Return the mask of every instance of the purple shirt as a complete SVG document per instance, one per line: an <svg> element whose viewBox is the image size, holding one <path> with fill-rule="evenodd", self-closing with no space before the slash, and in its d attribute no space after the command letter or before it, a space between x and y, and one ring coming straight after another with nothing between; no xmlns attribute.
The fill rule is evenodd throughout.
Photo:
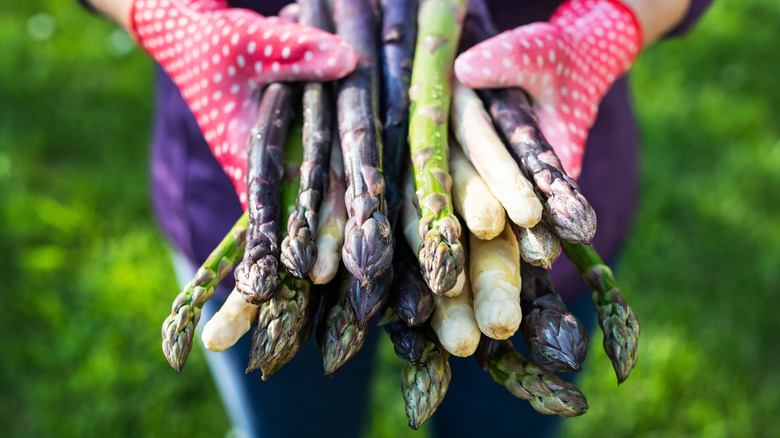
<svg viewBox="0 0 780 438"><path fill-rule="evenodd" d="M153 139L151 188L156 216L161 227L177 249L196 265L200 265L241 215L242 211L233 186L210 151L191 112L186 105L176 87L162 70L157 68L157 100ZM598 214L598 226L593 244L607 263L614 259L630 229L635 215L638 193L638 133L630 101L626 77L617 80L600 104L597 118L589 133L579 184L583 192ZM515 0L487 0L499 29L510 29L526 23L546 20L561 2L557 1L519 2ZM567 298L585 289L578 272L565 257L560 257L551 272L558 293ZM274 15L287 1L267 1L235 0L230 6L253 9L264 15ZM682 33L691 27L712 0L693 0L685 19L670 35ZM233 276L227 276L225 283L233 283Z"/></svg>

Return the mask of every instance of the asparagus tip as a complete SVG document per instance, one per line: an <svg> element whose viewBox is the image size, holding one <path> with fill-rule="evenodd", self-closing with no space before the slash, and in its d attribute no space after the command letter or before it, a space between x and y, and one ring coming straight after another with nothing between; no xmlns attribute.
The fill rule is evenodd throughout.
<svg viewBox="0 0 780 438"><path fill-rule="evenodd" d="M448 243L436 229L430 229L418 254L425 279L432 292L441 296L454 287L462 270L465 256L464 250L460 242L457 238Z"/></svg>
<svg viewBox="0 0 780 438"><path fill-rule="evenodd" d="M240 263L235 272L236 288L242 295L247 302L254 304L260 304L268 300L276 294L281 287L281 279L278 273L278 259L269 254L252 263L251 258L246 259Z"/></svg>
<svg viewBox="0 0 780 438"><path fill-rule="evenodd" d="M290 234L285 237L282 243L281 250L281 261L289 273L296 278L306 278L311 271L316 261L318 253L318 249L311 229L306 226L302 226L297 229L294 235Z"/></svg>
<svg viewBox="0 0 780 438"><path fill-rule="evenodd" d="M392 261L393 253L393 243L391 227L386 217L374 211L371 216L360 224L356 217L350 217L345 226L345 241L342 251L342 259L346 268L363 284L373 281L389 267Z"/></svg>
<svg viewBox="0 0 780 438"><path fill-rule="evenodd" d="M563 239L572 243L590 244L595 234L597 226L596 212L582 194L573 192L569 187L556 182L552 184L553 192L547 201L546 207L556 233Z"/></svg>

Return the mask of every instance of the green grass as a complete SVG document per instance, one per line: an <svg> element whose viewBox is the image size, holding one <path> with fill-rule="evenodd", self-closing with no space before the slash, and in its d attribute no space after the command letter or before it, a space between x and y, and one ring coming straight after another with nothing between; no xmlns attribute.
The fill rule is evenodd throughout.
<svg viewBox="0 0 780 438"><path fill-rule="evenodd" d="M0 434L19 437L148 436L223 436L229 425L200 350L195 348L182 375L172 372L160 350L160 326L177 291L165 245L151 217L147 187L148 138L151 115L151 63L137 49L125 54L122 37L111 26L85 14L70 2L40 0L0 4L0 269L5 300L0 318ZM775 313L780 304L780 167L780 61L775 46L780 39L780 3L769 0L720 0L687 38L667 41L646 51L634 68L632 81L643 137L641 206L636 226L621 258L617 277L643 326L638 367L619 389L597 335L581 385L592 409L583 417L565 420L566 437L683 437L780 436L780 422L773 416L780 408L780 323ZM398 383L401 365L385 340L380 351L368 435L384 437L427 436L407 429Z"/></svg>

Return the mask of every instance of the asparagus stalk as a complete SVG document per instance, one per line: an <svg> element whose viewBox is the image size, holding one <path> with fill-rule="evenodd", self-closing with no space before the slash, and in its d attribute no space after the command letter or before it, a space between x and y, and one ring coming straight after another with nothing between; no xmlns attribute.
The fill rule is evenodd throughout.
<svg viewBox="0 0 780 438"><path fill-rule="evenodd" d="M317 258L316 236L318 227L320 207L328 182L328 163L331 140L331 88L319 82L309 82L304 84L303 99L303 115L304 119L303 136L303 162L300 168L300 184L294 211L289 216L287 224L287 235L282 242L281 253L281 260L289 273L299 279L308 276ZM301 7L300 24L328 30L327 11L323 0L297 0Z"/></svg>
<svg viewBox="0 0 780 438"><path fill-rule="evenodd" d="M419 326L429 319L434 310L434 301L433 296L422 276L417 259L408 246L404 244L396 244L393 266L395 277L391 294L391 305L400 319L410 326Z"/></svg>
<svg viewBox="0 0 780 438"><path fill-rule="evenodd" d="M459 357L466 357L472 355L477 348L480 341L481 332L476 320L472 300L472 296L469 282L465 281L463 293L454 297L434 296L434 311L430 319L430 324L443 348L450 353Z"/></svg>
<svg viewBox="0 0 780 438"><path fill-rule="evenodd" d="M527 362L523 356L513 348L510 341L502 341L489 366L489 372L495 381L503 385L516 397L528 400L536 411L545 414L554 414L564 417L572 417L581 415L587 411L588 407L585 397L573 384L562 380L538 364L531 362Z"/></svg>
<svg viewBox="0 0 780 438"><path fill-rule="evenodd" d="M396 355L400 358L407 361L416 363L420 362L427 344L424 329L421 327L412 327L408 325L397 315L393 309L388 308L387 313L380 323L389 336L393 344Z"/></svg>
<svg viewBox="0 0 780 438"><path fill-rule="evenodd" d="M513 157L526 177L534 182L535 187L545 203L547 213L551 219L556 233L563 239L573 243L590 244L595 233L597 222L595 211L582 194L576 182L566 174L557 155L542 134L528 98L522 90L517 88L479 90L479 94L486 103L497 127L508 144ZM489 14L481 0L473 0L470 5L469 13L464 32L463 45L469 47L497 34Z"/></svg>
<svg viewBox="0 0 780 438"><path fill-rule="evenodd" d="M563 301L554 290L550 277L546 269L521 262L522 288L521 297L524 317L521 327L531 356L542 366L553 372L579 372L587 353L589 342L586 329L576 317L568 311Z"/></svg>
<svg viewBox="0 0 780 438"><path fill-rule="evenodd" d="M575 245L562 241L564 251L568 257L579 270L585 282L593 291L592 299L598 316L599 324L604 334L603 344L607 355L611 360L616 373L619 385L627 379L637 360L638 339L640 334L640 328L639 323L634 313L627 304L624 297L617 284L611 270L601 259L593 247L588 245Z"/></svg>
<svg viewBox="0 0 780 438"><path fill-rule="evenodd" d="M360 328L357 323L354 313L346 298L346 289L351 276L347 275L337 292L332 294L324 303L321 310L316 333L318 348L323 365L324 374L329 378L342 366L359 351L365 340L368 327Z"/></svg>
<svg viewBox="0 0 780 438"><path fill-rule="evenodd" d="M380 56L381 60L381 115L383 122L382 138L383 142L383 170L387 183L388 216L394 226L401 204L401 191L408 148L409 90L417 26L416 18L418 5L418 0L380 0L382 19Z"/></svg>
<svg viewBox="0 0 780 438"><path fill-rule="evenodd" d="M338 124L344 156L344 163L347 186L345 197L348 218L345 228L345 241L342 252L342 258L346 267L363 285L376 280L391 264L393 247L390 223L385 216L385 182L382 174L380 120L376 117L378 102L378 81L377 48L374 11L366 0L336 0L334 11L337 33L358 52L358 61L356 69L340 82L338 94Z"/></svg>
<svg viewBox="0 0 780 438"><path fill-rule="evenodd" d="M447 353L440 350L434 342L429 341L423 354L421 363L407 362L402 372L402 393L406 406L406 414L411 428L416 430L426 421L428 420L438 407L447 391L451 376L451 371L447 358Z"/></svg>
<svg viewBox="0 0 780 438"><path fill-rule="evenodd" d="M218 312L214 314L204 327L201 336L202 341L207 349L217 352L225 350L235 344L244 334L248 332L252 324L256 321L260 305L246 302L238 291L234 289ZM284 171L280 184L281 216L287 215L294 209L300 180L299 173L303 155L302 132L302 117L296 117L292 122L284 146L283 157Z"/></svg>
<svg viewBox="0 0 780 438"><path fill-rule="evenodd" d="M330 282L337 274L341 259L341 251L344 241L344 230L347 216L344 198L345 191L343 158L338 138L335 138L331 147L328 189L323 200L320 211L322 219L316 239L318 250L318 255L310 274L310 278L314 284L325 284Z"/></svg>
<svg viewBox="0 0 780 438"><path fill-rule="evenodd" d="M492 122L476 92L455 80L453 103L453 110L451 114L454 132L462 149L495 196L502 204L512 222L523 227L532 227L541 220L542 205L534 191L533 185L524 176L496 132Z"/></svg>
<svg viewBox="0 0 780 438"><path fill-rule="evenodd" d="M418 14L418 29L410 92L411 97L409 135L411 156L414 168L420 218L418 232L424 243L418 250L418 257L427 282L432 291L440 296L453 287L463 269L464 251L460 241L461 226L453 211L451 197L452 178L449 174L448 129L448 116L450 105L452 68L465 12L467 0L421 0Z"/></svg>
<svg viewBox="0 0 780 438"><path fill-rule="evenodd" d="M547 220L542 220L530 229L514 225L513 229L517 237L521 256L524 261L534 266L550 267L555 259L559 256L561 249L560 241L548 224Z"/></svg>
<svg viewBox="0 0 780 438"><path fill-rule="evenodd" d="M229 273L242 256L246 242L246 232L249 222L248 213L244 213L235 224L198 270L193 280L189 282L173 302L171 313L164 321L162 327L162 348L168 362L176 371L180 372L191 349L194 331L200 318L201 310L204 303L213 296L215 288L222 279Z"/></svg>
<svg viewBox="0 0 780 438"><path fill-rule="evenodd" d="M282 174L282 148L292 116L293 89L288 84L274 83L266 88L261 97L257 120L252 132L248 148L248 199L249 227L247 231L247 243L244 258L235 271L236 287L248 302L256 304L269 300L279 289L282 283L278 274L279 249L278 245L279 185Z"/></svg>
<svg viewBox="0 0 780 438"><path fill-rule="evenodd" d="M261 304L259 308L257 323L253 332L248 365L246 373L262 368L262 379L266 380L285 364L296 354L309 338L313 327L314 315L319 305L318 294L311 294L311 284L307 279L302 280L283 274L283 283L279 293L269 300Z"/></svg>
<svg viewBox="0 0 780 438"><path fill-rule="evenodd" d="M489 241L483 241L471 235L470 242L470 271L471 285L474 296L474 313L481 332L494 339L502 340L511 337L519 328L522 317L522 311L520 303L520 256L516 238L510 227L506 227L499 236Z"/></svg>
<svg viewBox="0 0 780 438"><path fill-rule="evenodd" d="M478 238L484 240L489 240L499 235L505 226L505 210L499 201L495 198L482 177L477 172L475 168L464 154L458 145L452 144L456 141L450 140L450 164L453 180L452 198L456 212L463 218L469 230Z"/></svg>

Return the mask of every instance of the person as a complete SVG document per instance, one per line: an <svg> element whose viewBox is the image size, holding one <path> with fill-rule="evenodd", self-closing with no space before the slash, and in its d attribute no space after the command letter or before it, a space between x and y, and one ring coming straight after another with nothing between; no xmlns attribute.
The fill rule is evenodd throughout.
<svg viewBox="0 0 780 438"><path fill-rule="evenodd" d="M156 71L157 99L151 160L151 186L156 218L175 249L177 271L186 282L239 217L246 202L245 157L241 152L248 132L254 92L267 82L289 80L335 80L349 73L356 63L354 51L336 36L271 17L288 2L280 0L80 0L84 4L128 29L133 38L161 65ZM599 227L594 244L606 260L613 260L630 229L637 205L639 141L625 74L641 49L662 37L682 33L694 23L712 0L540 0L536 1L488 0L488 6L498 28L508 31L460 55L455 64L457 78L471 87L521 86L536 98L541 126L569 172L579 177L580 188L598 213ZM244 375L248 348L247 336L228 352L206 354L237 436L358 436L365 413L375 336L330 380L321 376L320 362L312 342L266 383L255 375ZM518 432L520 423L526 436L551 436L560 424L555 417L542 416L487 379L473 360L451 360L453 378L447 395L432 420L437 436L457 437ZM584 319L592 313L590 300L574 267L562 258L551 272L555 286L574 313ZM229 275L203 309L202 320L208 321L234 287Z"/></svg>

